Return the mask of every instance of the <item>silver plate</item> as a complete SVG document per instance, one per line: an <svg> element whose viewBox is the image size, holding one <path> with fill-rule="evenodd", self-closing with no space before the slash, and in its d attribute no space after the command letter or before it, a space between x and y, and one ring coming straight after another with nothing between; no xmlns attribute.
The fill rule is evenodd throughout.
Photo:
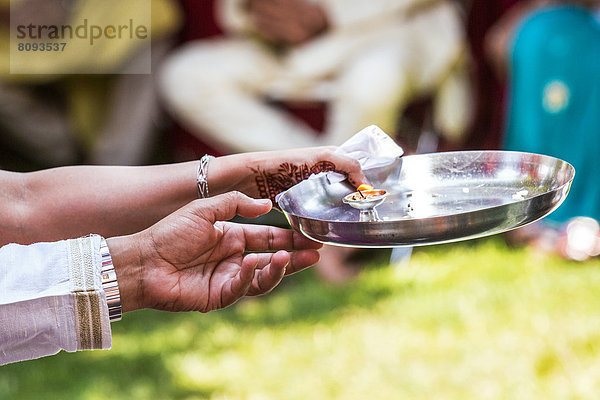
<svg viewBox="0 0 600 400"><path fill-rule="evenodd" d="M361 212L342 201L345 196L355 191L346 181L332 184L324 177L304 181L279 196L278 203L293 228L313 240L329 244L354 247L389 247L427 245L475 238L507 231L535 221L554 211L566 198L575 173L574 168L566 162L552 157L535 154L503 151L466 151L404 156L391 165L367 172L367 176L375 188L388 191L387 199L375 209L379 220L361 220Z"/></svg>

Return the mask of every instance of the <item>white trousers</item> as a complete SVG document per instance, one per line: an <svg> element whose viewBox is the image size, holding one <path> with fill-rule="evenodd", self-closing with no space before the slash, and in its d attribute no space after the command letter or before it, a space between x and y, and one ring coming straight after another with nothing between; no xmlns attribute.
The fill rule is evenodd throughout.
<svg viewBox="0 0 600 400"><path fill-rule="evenodd" d="M398 18L395 22L359 31L332 32L283 56L276 55L250 39L234 38L194 42L174 53L163 67L159 77L160 92L170 113L184 126L210 144L224 151L233 152L272 150L330 144L338 145L367 125L376 124L389 133L395 132L398 115L404 105L414 97L440 91L446 82L452 82L451 88L464 92L464 79L456 86L458 73L467 76L456 68L464 51L461 21L456 9L451 4L441 3L410 18ZM325 132L319 136L307 125L268 103L267 98L291 100L325 100L329 105ZM446 89L444 97L455 103L457 96L449 96ZM456 111L456 106L435 109Z"/></svg>

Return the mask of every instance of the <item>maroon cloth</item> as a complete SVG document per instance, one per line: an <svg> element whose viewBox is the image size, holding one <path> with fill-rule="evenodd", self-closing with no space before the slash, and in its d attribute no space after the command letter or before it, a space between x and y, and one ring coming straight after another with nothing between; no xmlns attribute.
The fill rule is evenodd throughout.
<svg viewBox="0 0 600 400"><path fill-rule="evenodd" d="M183 9L185 19L185 23L181 37L184 42L197 39L202 39L210 37L218 36L222 34L222 30L218 25L215 15L215 8L216 0L179 0Z"/></svg>
<svg viewBox="0 0 600 400"><path fill-rule="evenodd" d="M521 0L474 0L468 15L467 25L466 29L471 52L474 61L473 72L474 93L476 106L474 123L468 135L466 146L472 149L496 149L500 148L504 126L505 102L505 83L498 79L485 55L484 43L487 32L502 16L510 8Z"/></svg>

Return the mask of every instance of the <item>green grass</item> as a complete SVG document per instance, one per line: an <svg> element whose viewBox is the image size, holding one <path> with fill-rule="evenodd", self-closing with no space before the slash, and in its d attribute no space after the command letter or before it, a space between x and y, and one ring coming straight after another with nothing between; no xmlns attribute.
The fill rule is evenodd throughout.
<svg viewBox="0 0 600 400"><path fill-rule="evenodd" d="M536 255L523 249L508 249L499 237L488 240L418 249L409 268L395 268L376 261L366 268L357 281L342 287L330 287L319 281L311 270L287 279L287 283L265 298L245 301L229 309L208 314L173 314L150 311L131 313L113 327L113 350L60 355L0 367L0 399L307 399L597 399L600 391L600 260L577 264Z"/></svg>

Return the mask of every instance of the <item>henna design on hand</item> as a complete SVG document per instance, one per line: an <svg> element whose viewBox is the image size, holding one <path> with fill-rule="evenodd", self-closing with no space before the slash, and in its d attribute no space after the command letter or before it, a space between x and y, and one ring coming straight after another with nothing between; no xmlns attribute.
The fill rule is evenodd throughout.
<svg viewBox="0 0 600 400"><path fill-rule="evenodd" d="M261 168L251 168L255 175L255 180L260 198L267 198L275 202L275 197L279 194L312 175L322 172L334 171L337 167L332 162L326 161L320 161L310 167L308 164L302 164L300 165L288 163L282 163L277 170L273 171L262 170Z"/></svg>

